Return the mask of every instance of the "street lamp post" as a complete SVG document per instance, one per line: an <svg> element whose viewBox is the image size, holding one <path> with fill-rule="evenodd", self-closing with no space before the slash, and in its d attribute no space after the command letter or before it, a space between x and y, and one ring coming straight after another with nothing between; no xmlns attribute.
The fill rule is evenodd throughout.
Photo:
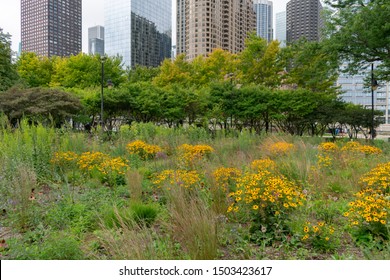
<svg viewBox="0 0 390 280"><path fill-rule="evenodd" d="M105 57L107 56L102 56L101 59L101 110L100 117L102 133L103 135L104 129L104 64L107 58Z"/></svg>
<svg viewBox="0 0 390 280"><path fill-rule="evenodd" d="M371 63L371 103L372 107L371 121L371 138L373 141L375 137L374 122L374 90L376 90L378 86L378 82L377 81L374 77L374 63Z"/></svg>

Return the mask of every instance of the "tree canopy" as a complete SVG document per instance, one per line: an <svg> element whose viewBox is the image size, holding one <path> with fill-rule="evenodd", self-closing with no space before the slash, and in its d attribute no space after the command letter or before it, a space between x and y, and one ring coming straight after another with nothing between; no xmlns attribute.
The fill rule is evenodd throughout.
<svg viewBox="0 0 390 280"><path fill-rule="evenodd" d="M377 72L378 77L382 80L390 80L390 25L389 21L390 15L390 2L386 0L372 0L368 2L361 0L337 0L326 1L333 6L336 10L331 19L331 36L332 46L330 51L337 52L342 60L349 63L347 71L354 73L360 70L368 67L370 63L378 63Z"/></svg>
<svg viewBox="0 0 390 280"><path fill-rule="evenodd" d="M37 120L46 120L52 118L55 124L59 125L64 122L65 118L76 115L80 111L82 107L80 102L77 98L70 94L56 89L33 88L29 89L22 89L14 87L5 92L0 93L0 111L7 115L13 124L14 123L24 117Z"/></svg>
<svg viewBox="0 0 390 280"><path fill-rule="evenodd" d="M0 26L0 91L6 90L12 86L18 78L15 69L14 65L12 62L11 38L11 35L7 33L3 33L3 30Z"/></svg>

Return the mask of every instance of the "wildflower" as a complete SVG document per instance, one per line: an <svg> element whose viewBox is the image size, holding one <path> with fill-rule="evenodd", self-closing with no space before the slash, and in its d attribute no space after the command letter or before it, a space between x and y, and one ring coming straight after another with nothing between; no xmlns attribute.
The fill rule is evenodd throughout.
<svg viewBox="0 0 390 280"><path fill-rule="evenodd" d="M273 155L278 156L280 155L284 155L291 151L295 148L294 144L289 143L285 142L276 142L266 147L270 152Z"/></svg>
<svg viewBox="0 0 390 280"><path fill-rule="evenodd" d="M209 155L214 152L214 150L211 146L205 145L195 145L183 144L177 148L179 159L179 161L185 165L192 165L197 161L202 159L206 156Z"/></svg>
<svg viewBox="0 0 390 280"><path fill-rule="evenodd" d="M127 151L131 154L135 154L139 156L143 160L155 158L156 154L162 152L162 150L159 146L155 145L151 145L144 142L140 140L137 140L127 144L126 147Z"/></svg>

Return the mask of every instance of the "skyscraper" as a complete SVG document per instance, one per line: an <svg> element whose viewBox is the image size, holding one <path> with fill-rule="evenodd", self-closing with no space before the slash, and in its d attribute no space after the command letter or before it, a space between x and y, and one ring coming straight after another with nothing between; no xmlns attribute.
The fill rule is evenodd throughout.
<svg viewBox="0 0 390 280"><path fill-rule="evenodd" d="M212 52L216 48L220 48L234 53L238 53L244 49L244 45L248 32L256 30L256 20L252 0L242 0L238 1L224 0L177 0L177 50L178 54L185 53L187 59L192 59L199 55L205 55Z"/></svg>
<svg viewBox="0 0 390 280"><path fill-rule="evenodd" d="M157 1L151 0L105 0L105 50L108 55L113 56L120 55L123 59L124 66L129 67L133 67L137 65L152 66L159 66L164 59L171 57L172 39L171 41L172 25L171 21L172 15L172 5L171 0L161 0Z"/></svg>
<svg viewBox="0 0 390 280"><path fill-rule="evenodd" d="M104 45L104 27L100 26L96 26L88 28L88 53L91 54L98 54L103 55L105 54Z"/></svg>
<svg viewBox="0 0 390 280"><path fill-rule="evenodd" d="M290 0L287 4L287 29L286 33L287 37L287 42L295 41L301 38L305 38L310 41L320 41L320 33L322 26L322 21L321 16L322 6L320 0Z"/></svg>
<svg viewBox="0 0 390 280"><path fill-rule="evenodd" d="M269 42L273 40L273 3L272 1L264 0L254 0L254 7L256 15L256 25L257 35L265 39Z"/></svg>
<svg viewBox="0 0 390 280"><path fill-rule="evenodd" d="M286 11L281 12L275 14L275 39L279 41L280 42L280 46L282 47L286 46Z"/></svg>
<svg viewBox="0 0 390 280"><path fill-rule="evenodd" d="M75 55L81 52L82 30L82 0L21 0L21 37L22 51L33 52L40 56L66 56Z"/></svg>

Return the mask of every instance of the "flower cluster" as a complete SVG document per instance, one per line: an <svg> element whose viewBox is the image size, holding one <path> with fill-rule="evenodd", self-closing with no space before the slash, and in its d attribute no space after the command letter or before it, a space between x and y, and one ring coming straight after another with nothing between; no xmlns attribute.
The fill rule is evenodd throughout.
<svg viewBox="0 0 390 280"><path fill-rule="evenodd" d="M360 143L356 142L348 142L348 143L344 145L341 149L341 151L347 151L351 152L362 153L367 155L380 154L382 153L382 150L376 147L368 145L361 145Z"/></svg>
<svg viewBox="0 0 390 280"><path fill-rule="evenodd" d="M268 158L265 159L255 160L251 163L251 165L250 166L252 170L256 171L254 172L266 170L270 171L274 171L276 168L276 162Z"/></svg>
<svg viewBox="0 0 390 280"><path fill-rule="evenodd" d="M50 162L54 165L57 166L64 168L67 167L71 167L75 165L78 159L78 155L76 153L69 151L67 152L58 152L54 153L53 157Z"/></svg>
<svg viewBox="0 0 390 280"><path fill-rule="evenodd" d="M291 151L295 148L294 144L285 142L275 142L277 143L270 144L267 148L270 153L275 156L284 155L285 155Z"/></svg>
<svg viewBox="0 0 390 280"><path fill-rule="evenodd" d="M197 161L202 159L206 156L209 155L214 152L214 150L211 146L207 145L197 145L183 144L177 148L179 159L180 162L187 166L191 166L192 165Z"/></svg>
<svg viewBox="0 0 390 280"><path fill-rule="evenodd" d="M317 223L305 222L307 223L303 226L301 234L302 236L301 240L308 243L312 244L312 246L318 249L326 251L334 249L337 245L339 239L335 237L335 228L332 226L327 224L323 221L318 221Z"/></svg>
<svg viewBox="0 0 390 280"><path fill-rule="evenodd" d="M287 212L302 205L306 198L297 185L282 176L274 176L267 170L256 173L247 173L241 178L237 179L236 191L229 194L229 195L233 200L233 202L228 209L228 213L232 211L236 212L240 211L240 207L246 208L250 208L255 211L259 211L266 215L279 215Z"/></svg>
<svg viewBox="0 0 390 280"><path fill-rule="evenodd" d="M155 145L151 145L146 143L140 140L136 140L132 142L127 144L126 148L129 153L138 155L140 158L144 160L151 159L155 158L156 154L160 152L162 152L162 150L159 146Z"/></svg>
<svg viewBox="0 0 390 280"><path fill-rule="evenodd" d="M371 233L379 235L386 231L385 228L390 222L389 216L390 206L390 201L389 197L390 193L390 163L380 164L365 175L359 180L362 187L361 191L355 194L356 199L350 202L348 211L343 214L347 217L351 225L361 228L365 228Z"/></svg>
<svg viewBox="0 0 390 280"><path fill-rule="evenodd" d="M95 169L99 169L100 165L110 158L109 157L108 155L101 152L83 152L79 157L77 161L77 164L81 171L91 171Z"/></svg>
<svg viewBox="0 0 390 280"><path fill-rule="evenodd" d="M161 188L166 187L169 191L171 187L176 186L187 188L194 188L200 184L200 175L196 171L178 170L165 170L161 172L156 174L155 173L152 183L157 188Z"/></svg>
<svg viewBox="0 0 390 280"><path fill-rule="evenodd" d="M339 150L338 146L335 143L331 142L323 142L325 143L321 143L318 147L319 153L317 157L318 162L317 163L319 168L325 168L331 166L333 162L333 159L335 155Z"/></svg>
<svg viewBox="0 0 390 280"><path fill-rule="evenodd" d="M126 160L123 159L119 157L114 157L116 158L109 158L103 162L98 166L98 170L103 174L107 175L108 174L115 173L119 175L124 175L129 166Z"/></svg>
<svg viewBox="0 0 390 280"><path fill-rule="evenodd" d="M224 190L228 190L228 187L236 184L238 179L242 176L242 172L240 169L234 168L221 167L221 168L216 169L212 174L215 180L217 185Z"/></svg>
<svg viewBox="0 0 390 280"><path fill-rule="evenodd" d="M110 184L115 184L114 180L119 176L123 175L129 167L126 160L119 157L113 158L108 155L101 152L85 152L79 155L73 152L56 152L51 161L52 164L56 166L64 166L64 164L71 165L76 168L76 167L83 172L91 175L97 173L103 182L107 182Z"/></svg>
<svg viewBox="0 0 390 280"><path fill-rule="evenodd" d="M337 152L339 149L337 145L335 143L331 142L323 142L325 143L321 143L318 147L319 150L323 152Z"/></svg>

